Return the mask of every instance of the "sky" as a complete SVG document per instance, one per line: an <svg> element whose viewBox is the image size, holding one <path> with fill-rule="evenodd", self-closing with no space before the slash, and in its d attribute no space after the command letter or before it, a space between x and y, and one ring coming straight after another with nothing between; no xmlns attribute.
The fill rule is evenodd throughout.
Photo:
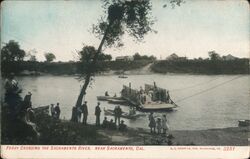
<svg viewBox="0 0 250 159"><path fill-rule="evenodd" d="M126 55L132 55L137 52L143 55L154 55L159 59L163 59L175 52L178 56L185 56L189 58L208 57L208 52L214 50L221 55L231 54L238 57L250 57L250 46L249 42L250 32L250 21L249 6L247 1L243 0L187 0L179 7L172 8L166 0L152 0L152 15L157 20L153 26L157 33L150 33L146 35L143 42L139 43L127 35L123 37L124 46L120 48L103 48L105 53L110 54L114 57ZM45 61L44 52L50 52L54 53L56 57L56 61L62 61L77 60L76 51L81 50L84 45L90 45L98 47L100 40L95 35L91 33L92 25L97 24L97 20L103 15L102 2L98 0L66 1L45 1L5 1L1 3L1 47L10 40L15 40L20 44L21 48L27 52L34 49L37 51L36 56L39 61ZM164 8L164 4L168 5Z"/></svg>

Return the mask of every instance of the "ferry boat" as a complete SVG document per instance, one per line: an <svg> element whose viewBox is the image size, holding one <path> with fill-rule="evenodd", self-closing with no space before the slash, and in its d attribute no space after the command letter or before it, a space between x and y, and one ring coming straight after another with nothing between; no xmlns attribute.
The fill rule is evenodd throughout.
<svg viewBox="0 0 250 159"><path fill-rule="evenodd" d="M129 103L137 107L139 110L144 111L162 111L162 110L166 111L170 111L177 107L177 106L171 99L168 91L167 90L156 86L156 84L154 81L154 85L145 84L145 88L143 89L141 86L140 90L132 89L130 83L128 87L124 85L122 90L121 93L121 97L122 99L126 99Z"/></svg>

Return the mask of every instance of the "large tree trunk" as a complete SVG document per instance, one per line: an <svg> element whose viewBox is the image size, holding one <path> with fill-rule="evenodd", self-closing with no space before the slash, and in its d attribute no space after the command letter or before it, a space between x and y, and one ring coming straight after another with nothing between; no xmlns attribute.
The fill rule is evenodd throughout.
<svg viewBox="0 0 250 159"><path fill-rule="evenodd" d="M81 91L78 97L75 107L73 107L71 121L76 122L77 122L77 108L81 106L83 98L86 93L87 88L89 84L91 77L93 73L91 70L94 70L91 68L97 67L95 66L97 62L98 56L99 55L101 51L106 38L109 31L111 25L112 25L110 22L106 30L99 46L98 49L95 54L93 58L93 60L91 64L90 63L90 68L85 77L84 85L82 86Z"/></svg>

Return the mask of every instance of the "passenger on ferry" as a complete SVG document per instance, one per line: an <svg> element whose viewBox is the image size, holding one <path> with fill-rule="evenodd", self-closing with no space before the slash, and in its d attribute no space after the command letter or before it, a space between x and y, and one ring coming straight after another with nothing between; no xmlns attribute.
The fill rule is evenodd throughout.
<svg viewBox="0 0 250 159"><path fill-rule="evenodd" d="M106 91L105 94L105 96L109 96L108 91Z"/></svg>

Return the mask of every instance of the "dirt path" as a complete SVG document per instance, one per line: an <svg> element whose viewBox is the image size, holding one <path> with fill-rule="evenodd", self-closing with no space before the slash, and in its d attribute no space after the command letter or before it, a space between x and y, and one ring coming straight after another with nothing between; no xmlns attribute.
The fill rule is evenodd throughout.
<svg viewBox="0 0 250 159"><path fill-rule="evenodd" d="M153 63L149 63L149 64L143 67L138 69L130 70L123 72L126 74L134 74L139 75L152 74L151 68L150 68Z"/></svg>

